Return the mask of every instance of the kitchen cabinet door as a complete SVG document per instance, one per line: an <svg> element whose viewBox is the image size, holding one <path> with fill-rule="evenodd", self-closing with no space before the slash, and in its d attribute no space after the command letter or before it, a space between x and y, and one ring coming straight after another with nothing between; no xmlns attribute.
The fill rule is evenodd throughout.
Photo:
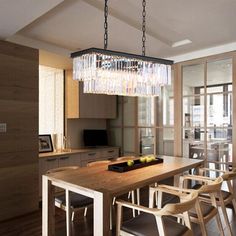
<svg viewBox="0 0 236 236"><path fill-rule="evenodd" d="M58 166L61 167L70 166L74 164L72 162L71 164L71 159L70 155L65 155L67 156L59 156L58 159Z"/></svg>
<svg viewBox="0 0 236 236"><path fill-rule="evenodd" d="M41 198L42 194L42 175L46 174L48 170L56 168L58 168L58 158L56 157L49 157L47 158L40 158L39 161L39 195Z"/></svg>
<svg viewBox="0 0 236 236"><path fill-rule="evenodd" d="M106 95L98 94L87 94L83 92L83 86L82 82L80 82L73 80L72 70L66 70L66 107L67 115L66 113L67 118L88 118L111 119L115 119L117 115L117 96Z"/></svg>

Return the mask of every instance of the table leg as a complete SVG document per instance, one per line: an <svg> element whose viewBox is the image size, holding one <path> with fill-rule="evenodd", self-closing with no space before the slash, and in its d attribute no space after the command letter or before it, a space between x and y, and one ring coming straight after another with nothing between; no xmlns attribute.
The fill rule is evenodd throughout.
<svg viewBox="0 0 236 236"><path fill-rule="evenodd" d="M94 195L94 235L99 236L107 236L111 235L110 226L110 207L112 200L109 196L109 195L105 193L95 192Z"/></svg>
<svg viewBox="0 0 236 236"><path fill-rule="evenodd" d="M47 176L43 176L42 179L42 236L55 236L55 216L54 197L54 186L52 186L51 182L48 178Z"/></svg>
<svg viewBox="0 0 236 236"><path fill-rule="evenodd" d="M65 191L66 197L66 232L67 236L70 236L71 234L71 210L70 206L71 206L70 202L69 191L67 190Z"/></svg>

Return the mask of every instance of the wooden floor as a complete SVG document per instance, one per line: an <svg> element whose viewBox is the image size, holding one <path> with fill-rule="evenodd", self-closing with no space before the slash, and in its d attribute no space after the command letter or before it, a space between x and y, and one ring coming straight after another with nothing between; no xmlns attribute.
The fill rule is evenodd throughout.
<svg viewBox="0 0 236 236"><path fill-rule="evenodd" d="M38 211L31 214L4 222L0 222L0 236L41 236L41 221L42 223L41 214L41 208ZM72 223L72 236L78 235L79 236L88 236L93 235L93 219L92 221L93 214L93 210L91 206L88 210L87 217L83 217L83 211L79 212L76 218L74 223ZM66 235L65 230L65 213L58 209L56 212L56 236L62 236ZM209 236L216 236L220 235L218 231L216 222L213 220L207 224L207 227ZM234 235L236 236L236 216L231 208L227 208ZM141 194L141 204L146 206L148 197L148 193L147 189L142 189ZM194 235L199 236L201 235L200 229L197 225L193 225ZM124 212L124 220L132 217L132 212L128 210ZM222 218L225 234L225 236L228 235L226 230L224 222ZM113 209L113 219L115 224L115 209ZM123 199L127 199L127 195L122 197ZM112 234L115 235L115 232Z"/></svg>

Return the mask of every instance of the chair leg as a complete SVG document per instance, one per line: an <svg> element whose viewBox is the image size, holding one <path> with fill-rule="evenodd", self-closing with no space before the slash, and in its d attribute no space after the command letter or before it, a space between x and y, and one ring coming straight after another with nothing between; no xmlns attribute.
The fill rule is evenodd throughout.
<svg viewBox="0 0 236 236"><path fill-rule="evenodd" d="M197 199L195 204L195 208L197 213L198 218L198 222L200 226L202 234L202 236L207 236L207 232L204 220L201 209L200 204L198 199Z"/></svg>
<svg viewBox="0 0 236 236"><path fill-rule="evenodd" d="M73 216L75 216L75 212L73 210L71 216L71 221L73 222L75 217Z"/></svg>
<svg viewBox="0 0 236 236"><path fill-rule="evenodd" d="M112 204L110 207L110 230L112 230Z"/></svg>
<svg viewBox="0 0 236 236"><path fill-rule="evenodd" d="M113 200L112 205L114 206L115 205L116 197L113 197Z"/></svg>
<svg viewBox="0 0 236 236"><path fill-rule="evenodd" d="M84 217L88 216L87 215L87 207L85 207L84 212Z"/></svg>
<svg viewBox="0 0 236 236"><path fill-rule="evenodd" d="M233 209L234 207L234 211L236 214L236 200L234 199L232 199Z"/></svg>
<svg viewBox="0 0 236 236"><path fill-rule="evenodd" d="M163 192L158 191L156 202L157 208L160 209L162 208L162 200Z"/></svg>
<svg viewBox="0 0 236 236"><path fill-rule="evenodd" d="M129 191L128 194L128 199L132 198L131 197L131 191Z"/></svg>
<svg viewBox="0 0 236 236"><path fill-rule="evenodd" d="M152 188L149 188L149 208L153 208L154 206L154 193L155 193Z"/></svg>
<svg viewBox="0 0 236 236"><path fill-rule="evenodd" d="M232 232L230 224L227 213L226 208L224 204L225 203L221 201L221 208L223 213L224 219L228 229L229 235L233 235Z"/></svg>
<svg viewBox="0 0 236 236"><path fill-rule="evenodd" d="M131 201L134 205L135 203L135 198L134 191L132 191L131 194ZM135 210L133 208L132 212L133 210L133 217L135 217Z"/></svg>
<svg viewBox="0 0 236 236"><path fill-rule="evenodd" d="M158 202L157 204L158 200L158 192L156 190L155 194L155 198L156 208L158 204ZM157 181L154 185L156 188L158 185Z"/></svg>
<svg viewBox="0 0 236 236"><path fill-rule="evenodd" d="M207 232L205 224L205 222L201 221L199 221L200 229L201 227L202 236L207 236Z"/></svg>
<svg viewBox="0 0 236 236"><path fill-rule="evenodd" d="M217 213L216 218L217 223L220 233L220 235L224 236L224 233L221 221L219 214L220 213Z"/></svg>
<svg viewBox="0 0 236 236"><path fill-rule="evenodd" d="M140 189L138 189L140 188L136 189L137 199L137 205L140 205ZM140 211L138 211L138 216L140 213Z"/></svg>

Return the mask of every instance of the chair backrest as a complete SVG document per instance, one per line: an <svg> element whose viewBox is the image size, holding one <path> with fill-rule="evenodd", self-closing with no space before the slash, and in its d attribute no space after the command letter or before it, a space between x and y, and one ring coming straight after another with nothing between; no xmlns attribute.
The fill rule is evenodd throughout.
<svg viewBox="0 0 236 236"><path fill-rule="evenodd" d="M206 194L212 193L216 193L220 191L221 189L222 182L224 181L222 177L221 176L219 177L213 181L208 183L207 185L203 185L198 191L200 193L208 193Z"/></svg>
<svg viewBox="0 0 236 236"><path fill-rule="evenodd" d="M102 161L97 161L89 162L87 165L87 167L97 166L111 163L111 161L109 160L100 160Z"/></svg>
<svg viewBox="0 0 236 236"><path fill-rule="evenodd" d="M48 170L47 173L47 174L59 172L70 170L74 170L80 168L79 166L64 166L66 167L61 167Z"/></svg>
<svg viewBox="0 0 236 236"><path fill-rule="evenodd" d="M228 171L224 173L221 177L222 177L224 181L227 181L232 180L236 178L236 169L233 169L233 171Z"/></svg>
<svg viewBox="0 0 236 236"><path fill-rule="evenodd" d="M131 160L137 158L134 156L123 156L125 157L120 157L116 158L116 161L126 161Z"/></svg>
<svg viewBox="0 0 236 236"><path fill-rule="evenodd" d="M158 215L167 216L173 215L182 214L189 211L189 210L193 208L196 202L198 195L198 191L194 191L190 194L188 194L184 197L181 197L181 201L180 203L170 204L166 204L162 209L158 211Z"/></svg>

